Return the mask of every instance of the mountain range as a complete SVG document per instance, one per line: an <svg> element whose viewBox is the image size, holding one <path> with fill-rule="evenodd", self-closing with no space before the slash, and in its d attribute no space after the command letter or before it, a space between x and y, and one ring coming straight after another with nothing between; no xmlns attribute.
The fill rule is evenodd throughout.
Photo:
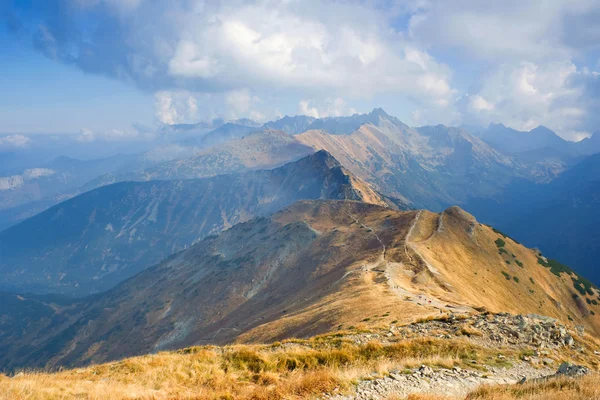
<svg viewBox="0 0 600 400"><path fill-rule="evenodd" d="M375 192L369 185L353 177L327 152L319 151L309 156L275 169L217 176L203 179L150 181L146 182L121 182L92 190L68 200L0 233L0 280L5 288L42 293L62 293L72 295L84 295L106 290L119 282L210 235L257 216L266 216L301 199L348 199L395 207L392 201Z"/></svg>
<svg viewBox="0 0 600 400"><path fill-rule="evenodd" d="M595 270L598 242L593 229L600 222L593 212L597 189L588 185L585 194L575 195L580 192L579 180L560 177L575 176L594 168L585 167L587 158L577 148L593 153L599 134L579 143L567 142L546 128L540 127L528 132L519 132L496 123L483 130L470 127L454 128L441 125L411 128L379 108L368 114L317 119L305 116L287 117L261 125L248 120L213 121L213 130L203 133L189 143L164 146L135 155L103 160L81 162L65 158L44 166L53 171L76 171L80 177L64 184L56 184L56 178L70 173L57 173L32 179L38 182L48 182L35 201L23 200L24 204L0 210L0 230L8 228L65 200L112 183L134 181L195 179L276 167L324 149L334 156L346 170L381 194L393 198L396 205L440 211L454 204L460 205L487 223L492 223L531 246L536 246L589 275L594 281L600 281ZM547 227L548 215L567 215L573 242L569 245L557 246L560 236L556 227ZM18 188L2 191L13 202L19 198ZM200 127L173 127L173 129L194 132ZM157 254L166 255L181 247L166 248ZM570 199L556 194L565 190L572 195ZM559 182L574 182L571 186ZM103 168L113 171L105 174Z"/></svg>
<svg viewBox="0 0 600 400"><path fill-rule="evenodd" d="M260 342L307 336L332 330L336 327L373 326L381 323L380 316L400 324L445 312L471 312L480 311L542 314L585 326L590 332L598 333L600 328L596 299L600 291L576 274L477 221L457 206L438 214L425 211L396 211L382 206L347 200L302 200L271 216L257 218L236 225L217 236L211 236L128 279L106 292L78 300L69 300L58 297L3 293L3 303L8 305L0 322L0 363L4 368L76 366L107 361L134 355L207 343Z"/></svg>

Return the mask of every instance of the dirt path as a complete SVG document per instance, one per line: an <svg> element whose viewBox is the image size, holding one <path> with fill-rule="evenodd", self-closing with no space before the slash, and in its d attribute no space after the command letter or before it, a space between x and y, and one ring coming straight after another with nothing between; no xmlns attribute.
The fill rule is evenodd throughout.
<svg viewBox="0 0 600 400"><path fill-rule="evenodd" d="M508 368L490 368L484 373L475 371L456 369L432 369L425 366L407 373L393 372L383 378L362 381L358 384L354 393L349 395L340 395L324 396L325 399L340 400L382 400L393 394L402 398L412 394L442 394L451 398L463 398L469 392L484 384L513 384L518 382L523 378L529 380L552 375L554 370L547 368L535 368L528 363L519 362Z"/></svg>

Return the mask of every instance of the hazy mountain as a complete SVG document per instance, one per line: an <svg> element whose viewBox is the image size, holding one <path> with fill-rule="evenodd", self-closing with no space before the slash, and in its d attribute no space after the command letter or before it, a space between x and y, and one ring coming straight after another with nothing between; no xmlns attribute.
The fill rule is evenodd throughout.
<svg viewBox="0 0 600 400"><path fill-rule="evenodd" d="M248 120L246 121L241 121L250 124L246 125L235 123L227 123L203 136L198 142L201 147L210 147L233 139L237 139L257 130L258 130L257 125Z"/></svg>
<svg viewBox="0 0 600 400"><path fill-rule="evenodd" d="M135 171L148 168L156 164L190 156L196 152L198 148L176 144L167 144L141 153L129 155L120 155L100 160L82 161L63 156L58 158L44 168L25 170L22 175L9 177L5 180L0 177L0 187L3 181L9 184L17 184L15 188L3 191L0 189L0 199L5 199L6 207L0 209L0 231L14 225L47 209L54 205L98 186L89 183L108 173L112 174L126 175ZM31 172L38 173L31 178Z"/></svg>
<svg viewBox="0 0 600 400"><path fill-rule="evenodd" d="M367 185L350 176L333 157L323 151L276 169L255 171L242 174L224 175L204 179L139 182L123 182L95 189L57 205L23 222L0 233L0 279L4 287L40 293L53 292L75 295L83 295L105 290L173 253L182 250L201 238L221 231L237 223L256 216L267 215L300 199L350 199L382 204L393 204L376 193Z"/></svg>
<svg viewBox="0 0 600 400"><path fill-rule="evenodd" d="M36 167L23 170L16 174L0 177L0 210L3 210L41 199L45 197L52 196L81 185L93 178L121 168L132 160L132 155L118 155L108 158L89 160L79 160L64 156L59 157L48 163L40 164Z"/></svg>
<svg viewBox="0 0 600 400"><path fill-rule="evenodd" d="M466 207L485 221L492 223L527 245L538 247L553 257L562 260L594 281L600 284L600 274L598 270L598 260L600 260L600 201L600 153L587 158L562 174L558 178L546 185L537 185L523 182L509 186L496 198L485 201L475 199Z"/></svg>
<svg viewBox="0 0 600 400"><path fill-rule="evenodd" d="M586 326L589 331L598 332L600 317L589 313L599 307L584 300L598 297L599 291L568 270L492 230L458 208L453 207L440 214L414 211L402 212L354 201L302 201L270 217L254 219L204 240L131 278L105 293L70 303L19 295L3 295L12 307L1 310L0 368L90 364L146 353L198 344L278 340L329 331L340 325L347 326L359 324L365 317L384 314L407 322L419 316L438 315L441 311L471 312L474 307L494 312L539 313Z"/></svg>
<svg viewBox="0 0 600 400"><path fill-rule="evenodd" d="M295 135L301 133L309 129L310 124L314 122L316 118L308 116L301 115L291 117L287 116L275 121L271 121L264 124L263 128L267 129L276 130L280 130L286 133L291 135Z"/></svg>
<svg viewBox="0 0 600 400"><path fill-rule="evenodd" d="M600 135L593 136L578 142L572 142L563 139L550 129L540 126L530 131L520 131L507 127L502 124L490 124L488 128L481 129L473 128L473 132L496 149L507 154L511 154L528 161L562 163L565 170L564 165L572 165L580 161L585 156L600 152Z"/></svg>
<svg viewBox="0 0 600 400"><path fill-rule="evenodd" d="M386 114L380 108L367 115L369 121L350 134L344 135L334 135L322 130L312 130L296 136L299 141L316 149L326 149L355 175L377 186L381 192L397 198L403 198L414 207L422 207L438 211L452 204L463 204L471 197L492 197L515 178L522 178L541 181L551 179L553 171L539 165L529 164L498 152L478 138L460 129L442 126L413 128Z"/></svg>
<svg viewBox="0 0 600 400"><path fill-rule="evenodd" d="M159 164L152 167L122 174L108 174L88 183L87 187L92 188L102 186L110 183L129 180L140 181L178 179L189 179L250 170L254 169L273 168L298 159L314 152L314 150L281 131L264 130L253 132L240 139L231 140L209 148L200 150L193 156Z"/></svg>
<svg viewBox="0 0 600 400"><path fill-rule="evenodd" d="M377 108L367 114L355 114L351 116L337 117L330 117L318 119L311 123L307 130L322 130L334 135L348 135L359 129L362 125L369 124L377 124L381 117L382 117L392 120L398 124L402 123L394 117L388 116L382 108Z"/></svg>
<svg viewBox="0 0 600 400"><path fill-rule="evenodd" d="M577 147L581 154L593 154L600 153L600 131L593 133L591 137L583 139L583 140L577 143Z"/></svg>
<svg viewBox="0 0 600 400"><path fill-rule="evenodd" d="M507 153L517 153L526 152L539 149L548 148L567 150L572 142L568 142L546 127L540 126L530 131L526 132L518 131L507 127L502 124L490 124L488 128L479 132L482 139L500 151Z"/></svg>

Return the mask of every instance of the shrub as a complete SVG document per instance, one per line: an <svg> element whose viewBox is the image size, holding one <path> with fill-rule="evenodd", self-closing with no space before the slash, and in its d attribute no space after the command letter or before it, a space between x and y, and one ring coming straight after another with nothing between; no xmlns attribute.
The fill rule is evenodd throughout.
<svg viewBox="0 0 600 400"><path fill-rule="evenodd" d="M497 239L496 239L494 243L495 243L498 248L501 248L505 246L506 242L503 240L499 238Z"/></svg>
<svg viewBox="0 0 600 400"><path fill-rule="evenodd" d="M517 283L519 283L519 278L515 276L514 275L513 280Z"/></svg>
<svg viewBox="0 0 600 400"><path fill-rule="evenodd" d="M536 284L535 283L534 279L530 277L529 279L532 284Z"/></svg>
<svg viewBox="0 0 600 400"><path fill-rule="evenodd" d="M505 271L501 271L501 272L507 280L510 280L511 278L511 276L507 273Z"/></svg>
<svg viewBox="0 0 600 400"><path fill-rule="evenodd" d="M516 258L515 262L519 267L523 268L523 266L524 266L522 262L517 259Z"/></svg>

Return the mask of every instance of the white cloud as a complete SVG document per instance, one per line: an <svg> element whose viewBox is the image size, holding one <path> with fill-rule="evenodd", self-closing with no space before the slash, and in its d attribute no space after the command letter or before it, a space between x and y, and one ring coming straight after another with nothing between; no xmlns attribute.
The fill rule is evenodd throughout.
<svg viewBox="0 0 600 400"><path fill-rule="evenodd" d="M390 24L396 8L382 3L378 8L359 0L341 2L326 0L284 1L271 0L215 2L200 0L175 0L168 2L97 0L64 0L72 3L72 7L39 8L45 12L55 13L41 16L43 31L34 32L39 38L38 49L89 72L110 75L153 91L184 91L214 93L243 90L250 86L256 91L292 90L301 93L309 91L311 96L340 96L367 97L382 93L407 94L420 101L441 105L449 103L451 71L448 67L438 62L423 49L417 49L405 35L396 31ZM178 108L168 104L173 101L163 95L159 100L159 120L171 123L185 119ZM80 26L74 18L84 18L103 28L82 33L76 29Z"/></svg>
<svg viewBox="0 0 600 400"><path fill-rule="evenodd" d="M355 114L357 112L354 108L349 107L345 99L339 97L335 98L330 98L311 100L301 100L298 104L298 114L311 116L317 118L347 116Z"/></svg>
<svg viewBox="0 0 600 400"><path fill-rule="evenodd" d="M305 115L310 116L315 118L319 118L320 116L319 111L314 107L310 107L310 101L308 100L302 100L299 102L298 109L298 113L301 115Z"/></svg>
<svg viewBox="0 0 600 400"><path fill-rule="evenodd" d="M19 134L15 134L11 135L0 137L0 149L14 149L25 148L31 143L31 139L29 137Z"/></svg>
<svg viewBox="0 0 600 400"><path fill-rule="evenodd" d="M93 131L89 129L86 128L82 128L76 138L77 142L87 143L92 142L96 139Z"/></svg>
<svg viewBox="0 0 600 400"><path fill-rule="evenodd" d="M463 0L451 1L432 0L423 3L419 12L412 16L409 26L409 33L412 38L423 44L440 48L450 46L465 50L476 57L495 60L510 58L524 59L533 61L550 58L566 58L591 46L597 46L600 39L600 32L597 28L597 21L600 16L600 3L592 0L507 0L499 2L484 2L477 0Z"/></svg>
<svg viewBox="0 0 600 400"><path fill-rule="evenodd" d="M192 93L184 91L160 91L155 94L155 113L156 117L160 123L167 124L192 123L197 122L198 112L198 107L197 100Z"/></svg>
<svg viewBox="0 0 600 400"><path fill-rule="evenodd" d="M585 106L584 87L572 83L584 73L571 62L554 62L539 64L528 62L503 64L481 79L479 90L466 98L467 106L464 110L466 119L480 123L501 122L516 129L527 130L543 125L555 130L565 138L574 139L581 137L582 132L578 128L589 114L596 111Z"/></svg>
<svg viewBox="0 0 600 400"><path fill-rule="evenodd" d="M494 106L495 105L488 101L486 99L479 95L474 95L469 98L469 105L471 109L472 110L476 112L486 111L490 111L493 110Z"/></svg>
<svg viewBox="0 0 600 400"><path fill-rule="evenodd" d="M246 89L240 89L242 90L231 91L226 93L224 99L226 104L229 108L230 112L230 116L232 119L239 118L245 116L250 115L250 111L252 106L256 104L260 103L260 98L251 94L250 90Z"/></svg>

